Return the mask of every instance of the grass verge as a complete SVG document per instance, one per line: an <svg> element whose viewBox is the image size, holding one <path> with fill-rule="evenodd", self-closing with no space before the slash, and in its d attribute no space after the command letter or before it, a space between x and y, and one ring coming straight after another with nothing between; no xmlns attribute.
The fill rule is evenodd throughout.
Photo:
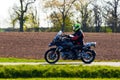
<svg viewBox="0 0 120 80"><path fill-rule="evenodd" d="M38 59L40 60L36 59L32 59L18 58L0 58L0 62L47 62L43 59ZM119 60L103 60L105 61L98 60L93 61L96 62L120 62ZM60 60L57 62L81 62L81 60Z"/></svg>
<svg viewBox="0 0 120 80"><path fill-rule="evenodd" d="M0 62L45 62L45 60L43 59L39 60L35 59L29 59L17 58L0 58Z"/></svg>

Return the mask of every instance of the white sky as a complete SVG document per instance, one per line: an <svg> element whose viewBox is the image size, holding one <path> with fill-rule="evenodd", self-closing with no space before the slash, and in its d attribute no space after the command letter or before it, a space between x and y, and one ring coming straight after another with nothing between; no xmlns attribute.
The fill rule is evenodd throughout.
<svg viewBox="0 0 120 80"><path fill-rule="evenodd" d="M17 0L1 0L0 3L0 28L3 28L12 27L12 25L10 25L8 19L9 21L9 9L12 8L15 3L19 1ZM39 5L42 5L42 1L44 0L38 0L36 1L41 1L35 5L38 6L39 6L38 9L40 17L40 26L45 27L49 27L49 22L46 22L48 21L44 18L48 15L45 13L43 13L42 8L43 7ZM101 1L103 0L99 0ZM45 11L44 10L44 12L45 12ZM19 27L19 26L18 25L18 27Z"/></svg>
<svg viewBox="0 0 120 80"><path fill-rule="evenodd" d="M16 0L11 0L13 1L9 0L2 0L0 3L0 18L3 17L1 18L6 18L7 16L5 15L8 15L8 11L9 7L13 7L12 6Z"/></svg>
<svg viewBox="0 0 120 80"><path fill-rule="evenodd" d="M13 1L9 0L1 0L0 5L0 29L4 24L4 27L8 25L5 25L6 20L4 20L8 18L8 11L9 7L13 5L16 0L11 0Z"/></svg>
<svg viewBox="0 0 120 80"><path fill-rule="evenodd" d="M0 28L4 28L11 27L13 26L9 24L9 12L10 10L9 9L13 7L13 5L17 3L19 1L17 0L1 0L0 3ZM36 0L41 2L37 3L36 2L36 6L40 6L37 8L39 9L38 12L39 10L40 19L40 23L41 25L39 26L43 26L47 27L49 25L44 25L48 23L46 22L45 21L45 16L44 18L45 14L42 12L41 8L43 8L39 5L41 5L42 1L41 3L42 0ZM41 15L42 15L42 16L41 17ZM18 25L18 27L19 27L19 26Z"/></svg>

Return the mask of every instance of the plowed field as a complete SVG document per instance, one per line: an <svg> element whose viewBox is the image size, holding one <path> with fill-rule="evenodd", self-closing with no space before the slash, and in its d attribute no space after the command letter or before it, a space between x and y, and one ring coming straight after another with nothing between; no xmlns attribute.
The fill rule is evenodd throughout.
<svg viewBox="0 0 120 80"><path fill-rule="evenodd" d="M49 43L50 42L51 42L53 38L56 34L56 32L26 32L22 33L18 32L2 32L4 33L0 33L0 57L9 57L22 58L39 59L44 58L44 54L47 49L49 49L48 45ZM93 41L97 42L96 48L95 49L97 54L96 59L97 60L120 60L120 48L119 50L120 46L120 34L118 33L85 33L85 36L84 41L87 42L92 42L90 41L95 42ZM71 33L66 33L69 34Z"/></svg>

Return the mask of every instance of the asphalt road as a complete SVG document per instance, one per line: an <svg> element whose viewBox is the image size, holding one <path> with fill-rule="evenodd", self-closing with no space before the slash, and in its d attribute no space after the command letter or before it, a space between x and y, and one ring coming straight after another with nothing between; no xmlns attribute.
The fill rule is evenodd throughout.
<svg viewBox="0 0 120 80"><path fill-rule="evenodd" d="M72 65L81 65L90 66L97 65L104 66L102 65L111 66L120 67L120 62L93 62L90 64L85 64L82 62L58 62L54 65L69 65L67 64ZM50 65L46 62L1 62L0 65Z"/></svg>

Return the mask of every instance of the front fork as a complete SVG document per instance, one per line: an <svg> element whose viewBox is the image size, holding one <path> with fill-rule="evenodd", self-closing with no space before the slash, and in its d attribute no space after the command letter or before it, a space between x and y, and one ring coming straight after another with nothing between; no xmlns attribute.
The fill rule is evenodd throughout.
<svg viewBox="0 0 120 80"><path fill-rule="evenodd" d="M59 46L55 48L57 49L55 51L57 52L61 52L63 49L63 47Z"/></svg>

